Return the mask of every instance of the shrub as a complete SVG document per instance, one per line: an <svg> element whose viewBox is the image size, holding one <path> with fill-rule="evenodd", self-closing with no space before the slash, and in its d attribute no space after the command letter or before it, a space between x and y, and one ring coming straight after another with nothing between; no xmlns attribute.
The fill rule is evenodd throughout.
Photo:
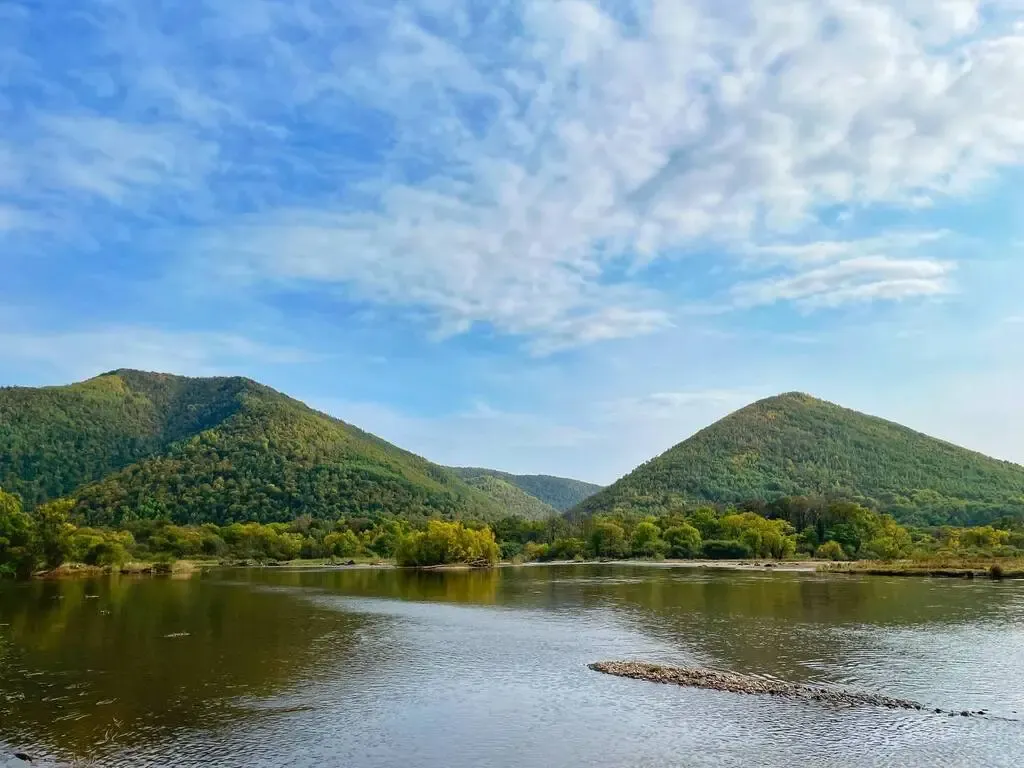
<svg viewBox="0 0 1024 768"><path fill-rule="evenodd" d="M635 526L630 542L632 555L638 557L654 557L663 556L669 547L661 537L661 530L654 523L647 521L642 521Z"/></svg>
<svg viewBox="0 0 1024 768"><path fill-rule="evenodd" d="M547 544L530 541L523 546L522 553L523 560L529 562L549 559L550 546Z"/></svg>
<svg viewBox="0 0 1024 768"><path fill-rule="evenodd" d="M400 566L422 566L455 563L471 563L484 562L490 564L498 562L499 550L492 531L488 528L474 530L466 528L462 523L430 520L425 531L415 532L402 537L396 551L396 560Z"/></svg>
<svg viewBox="0 0 1024 768"><path fill-rule="evenodd" d="M819 559L838 561L846 560L847 556L841 545L837 542L833 540L829 540L819 546L815 552L815 557Z"/></svg>
<svg viewBox="0 0 1024 768"><path fill-rule="evenodd" d="M709 559L715 560L724 559L747 559L752 557L752 551L746 544L738 540L718 540L712 539L703 543L703 556Z"/></svg>
<svg viewBox="0 0 1024 768"><path fill-rule="evenodd" d="M664 533L664 539L668 547L668 555L673 558L686 559L693 559L700 555L702 544L702 538L700 532L693 526L687 523L667 528Z"/></svg>
<svg viewBox="0 0 1024 768"><path fill-rule="evenodd" d="M554 560L568 560L583 559L586 549L586 544L582 539L574 538L561 538L554 541L551 545L548 552L548 558Z"/></svg>
<svg viewBox="0 0 1024 768"><path fill-rule="evenodd" d="M612 558L624 557L628 552L628 548L624 529L616 523L608 520L597 520L590 535L590 546L597 557Z"/></svg>
<svg viewBox="0 0 1024 768"><path fill-rule="evenodd" d="M323 545L325 552L328 556L339 557L351 557L359 554L361 550L361 543L358 537L352 530L346 529L346 530L329 534L323 539Z"/></svg>

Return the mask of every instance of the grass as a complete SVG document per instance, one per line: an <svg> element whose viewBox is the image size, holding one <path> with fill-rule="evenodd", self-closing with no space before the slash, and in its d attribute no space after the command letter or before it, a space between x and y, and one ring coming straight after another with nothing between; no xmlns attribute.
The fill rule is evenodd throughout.
<svg viewBox="0 0 1024 768"><path fill-rule="evenodd" d="M822 563L817 570L824 572L876 575L905 576L927 576L972 578L976 577L997 579L1006 578L1024 578L1024 558L998 558L978 556L964 556L942 555L914 560L831 562Z"/></svg>

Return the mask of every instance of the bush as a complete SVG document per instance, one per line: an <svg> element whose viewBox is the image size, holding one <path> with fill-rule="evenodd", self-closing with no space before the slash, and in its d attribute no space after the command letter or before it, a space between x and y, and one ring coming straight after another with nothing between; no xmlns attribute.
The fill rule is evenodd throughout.
<svg viewBox="0 0 1024 768"><path fill-rule="evenodd" d="M549 559L550 545L531 541L526 543L522 550L522 554L523 560L529 562Z"/></svg>
<svg viewBox="0 0 1024 768"><path fill-rule="evenodd" d="M661 530L653 522L643 521L636 525L630 540L631 552L634 557L656 557L663 556L669 547L661 537Z"/></svg>
<svg viewBox="0 0 1024 768"><path fill-rule="evenodd" d="M499 551L492 531L488 528L476 530L468 529L462 523L433 520L428 523L426 530L408 534L401 539L396 551L396 560L400 566L420 566L462 563L497 563Z"/></svg>
<svg viewBox="0 0 1024 768"><path fill-rule="evenodd" d="M22 509L20 498L0 490L0 576L7 575L24 578L30 576L36 565L37 559L33 540L35 536L33 521Z"/></svg>
<svg viewBox="0 0 1024 768"><path fill-rule="evenodd" d="M749 559L753 554L750 548L744 543L738 540L713 540L704 541L703 548L703 556L708 559L716 560L727 559Z"/></svg>
<svg viewBox="0 0 1024 768"><path fill-rule="evenodd" d="M702 540L700 532L692 525L684 523L667 529L664 533L664 539L669 548L668 553L669 557L681 559L692 559L697 557L701 554Z"/></svg>
<svg viewBox="0 0 1024 768"><path fill-rule="evenodd" d="M510 561L520 557L523 553L524 548L522 544L516 541L502 541L500 545L500 556L502 560Z"/></svg>
<svg viewBox="0 0 1024 768"><path fill-rule="evenodd" d="M847 556L841 545L837 542L833 540L829 540L819 546L815 552L815 557L819 559L838 561L846 560Z"/></svg>
<svg viewBox="0 0 1024 768"><path fill-rule="evenodd" d="M361 543L358 537L352 530L346 529L346 530L329 534L323 539L323 547L326 554L333 557L351 557L360 554L361 550Z"/></svg>
<svg viewBox="0 0 1024 768"><path fill-rule="evenodd" d="M626 556L628 548L624 529L616 523L608 520L600 520L595 523L590 536L590 546L596 556L604 558L617 558Z"/></svg>
<svg viewBox="0 0 1024 768"><path fill-rule="evenodd" d="M562 538L554 541L551 545L548 552L548 559L557 560L570 560L583 559L586 549L586 544L582 539L574 538Z"/></svg>

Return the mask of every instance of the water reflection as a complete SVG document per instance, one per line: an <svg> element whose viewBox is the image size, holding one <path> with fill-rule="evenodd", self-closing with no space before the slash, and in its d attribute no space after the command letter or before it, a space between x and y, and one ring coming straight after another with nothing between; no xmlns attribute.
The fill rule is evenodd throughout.
<svg viewBox="0 0 1024 768"><path fill-rule="evenodd" d="M704 664L904 696L948 707L986 709L1011 718L1024 709L1024 585L626 567L571 566L460 572L416 572L364 569L222 571L183 582L123 579L0 585L0 687L0 740L69 757L99 755L105 765L370 766L476 767L747 765L1010 765L1024 763L1024 725L1010 720L975 721L866 709L846 711L616 679L587 671L586 663L601 658L635 658Z"/></svg>
<svg viewBox="0 0 1024 768"><path fill-rule="evenodd" d="M111 748L143 741L152 744L180 731L247 716L237 697L268 697L296 682L321 655L322 640L329 639L343 656L349 639L367 618L319 610L285 595L250 590L213 582L122 578L32 582L0 588L0 732L7 741L31 748L34 754L101 757Z"/></svg>

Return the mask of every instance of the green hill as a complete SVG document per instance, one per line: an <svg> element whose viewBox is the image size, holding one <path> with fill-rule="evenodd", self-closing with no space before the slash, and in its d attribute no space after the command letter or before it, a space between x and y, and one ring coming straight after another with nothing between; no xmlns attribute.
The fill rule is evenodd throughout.
<svg viewBox="0 0 1024 768"><path fill-rule="evenodd" d="M862 499L908 523L961 524L988 522L1006 515L1024 516L1024 466L993 459L892 423L801 394L788 393L753 403L707 427L578 505L570 514L575 518L620 508L654 512L681 500L732 503L797 495L818 495Z"/></svg>
<svg viewBox="0 0 1024 768"><path fill-rule="evenodd" d="M559 511L497 475L489 472L469 473L455 472L464 482L486 494L510 514L531 520L542 520L556 516Z"/></svg>
<svg viewBox="0 0 1024 768"><path fill-rule="evenodd" d="M475 478L488 477L496 478L514 486L557 511L564 511L574 506L600 490L602 486L582 481L566 478L544 475L516 475L495 470L471 467L452 467L452 471L467 481Z"/></svg>
<svg viewBox="0 0 1024 768"><path fill-rule="evenodd" d="M507 514L499 504L449 471L253 381L242 378L194 378L121 370L63 387L0 389L0 487L20 494L28 508L51 498L71 495L77 500L76 515L91 524L116 524L129 519L167 517L175 522L286 521L305 514L323 518L397 516L492 520Z"/></svg>

